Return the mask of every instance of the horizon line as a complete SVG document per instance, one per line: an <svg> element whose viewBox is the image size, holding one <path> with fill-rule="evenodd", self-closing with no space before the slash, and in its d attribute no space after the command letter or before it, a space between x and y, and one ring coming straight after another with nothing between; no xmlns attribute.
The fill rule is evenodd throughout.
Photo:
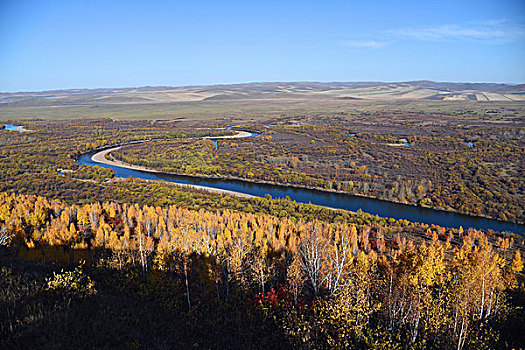
<svg viewBox="0 0 525 350"><path fill-rule="evenodd" d="M440 81L425 79L416 79L418 80L394 81L361 80L351 81L336 81L332 80L328 81L316 80L292 81L251 81L231 83L192 84L174 85L147 85L137 86L105 87L90 87L62 88L38 90L22 90L0 91L0 94L34 93L56 92L65 91L72 91L76 90L80 91L91 90L106 90L113 89L117 90L132 89L155 88L185 88L208 87L240 85L259 84L289 84L293 83L300 84L310 83L329 84L359 83L374 84L390 84L413 83L424 82L448 84L488 84L512 86L517 86L525 84L525 82L515 83L508 82L478 81Z"/></svg>

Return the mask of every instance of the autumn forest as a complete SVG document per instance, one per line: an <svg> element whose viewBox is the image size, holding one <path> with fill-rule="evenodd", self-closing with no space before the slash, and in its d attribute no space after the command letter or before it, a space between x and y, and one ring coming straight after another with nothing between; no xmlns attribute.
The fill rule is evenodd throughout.
<svg viewBox="0 0 525 350"><path fill-rule="evenodd" d="M466 113L380 111L344 114L266 115L243 121L220 118L201 120L169 118L158 120L118 120L107 118L59 120L36 119L16 121L24 130L0 130L0 348L82 348L353 349L505 349L525 346L525 278L522 259L525 249L523 233L437 225L297 202L289 198L259 197L177 185L166 181L116 176L111 164L200 178L230 179L335 192L492 219L523 226L525 198L523 125L511 120L482 122ZM79 165L79 157L109 149L99 166ZM239 139L240 131L253 136Z"/></svg>

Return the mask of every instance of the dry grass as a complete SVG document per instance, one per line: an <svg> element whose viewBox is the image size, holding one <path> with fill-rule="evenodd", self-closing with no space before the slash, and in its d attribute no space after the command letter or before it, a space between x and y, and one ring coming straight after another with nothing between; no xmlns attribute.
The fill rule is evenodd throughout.
<svg viewBox="0 0 525 350"><path fill-rule="evenodd" d="M355 115L385 111L446 113L455 114L459 111L479 116L489 109L512 109L520 118L525 116L525 105L523 101L512 101L522 99L520 87L515 87L512 94L492 90L504 88L486 84L479 87L490 91L483 91L445 83L415 82L413 83L374 84L342 83L261 83L219 86L167 88L146 88L75 90L28 93L0 94L0 120L104 118L129 119L174 119L199 121L212 120L255 122L270 120L284 116Z"/></svg>

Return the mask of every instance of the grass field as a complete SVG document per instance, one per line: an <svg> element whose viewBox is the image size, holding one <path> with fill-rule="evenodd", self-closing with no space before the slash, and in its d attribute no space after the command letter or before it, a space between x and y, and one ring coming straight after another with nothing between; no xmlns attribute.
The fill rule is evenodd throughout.
<svg viewBox="0 0 525 350"><path fill-rule="evenodd" d="M520 100L522 86L511 86L499 84L462 84L423 82L390 84L372 83L259 83L217 86L168 88L149 88L70 90L27 93L0 93L0 120L55 119L98 118L127 119L162 119L236 121L278 121L282 116L293 117L345 116L350 118L368 113L396 112L403 113L415 112L467 116L480 119L517 120L525 116L525 102Z"/></svg>
<svg viewBox="0 0 525 350"><path fill-rule="evenodd" d="M465 100L455 101L440 101L418 100L391 101L378 100L370 101L327 99L247 99L168 103L126 104L99 104L22 107L0 107L0 121L12 121L34 119L83 119L100 118L123 119L137 120L142 119L161 119L234 121L252 122L257 121L277 121L283 117L296 116L300 118L323 116L336 116L351 120L363 114L388 112L409 113L419 112L424 113L436 113L453 116L462 115L462 118L488 119L501 122L514 123L525 117L525 102L503 101L486 102Z"/></svg>

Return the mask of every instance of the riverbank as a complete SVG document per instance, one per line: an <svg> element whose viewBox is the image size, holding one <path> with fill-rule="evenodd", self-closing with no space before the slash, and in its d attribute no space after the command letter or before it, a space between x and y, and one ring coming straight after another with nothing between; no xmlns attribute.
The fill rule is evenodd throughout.
<svg viewBox="0 0 525 350"><path fill-rule="evenodd" d="M109 153L122 147L120 146L95 153L91 158L92 161L112 166L116 166L132 170L166 175L185 176L192 177L197 179L201 178L212 179L223 179L236 180L250 182L254 184L260 183L264 184L282 186L288 186L281 184L272 182L264 181L259 182L248 180L242 178L230 177L226 178L207 176L197 176L167 172L141 166L130 164L114 159ZM187 187L210 192L222 194L231 195L242 198L254 198L261 197L240 192L199 185L175 183L173 183L182 187ZM320 207L332 210L345 210L324 205ZM321 189L295 186L290 184L289 186L299 188L317 190L323 190ZM357 213L354 211L346 210L353 214ZM157 181L155 180L145 180L148 181ZM343 192L334 192L335 193L345 193Z"/></svg>
<svg viewBox="0 0 525 350"><path fill-rule="evenodd" d="M231 130L236 132L238 133L234 135L218 136L211 136L201 137L204 139L228 139L241 138L245 138L253 136L253 134L249 132L245 131Z"/></svg>
<svg viewBox="0 0 525 350"><path fill-rule="evenodd" d="M114 168L116 175L120 177L134 177L153 180L163 180L198 188L205 191L220 192L217 190L232 191L228 194L242 196L247 195L257 197L262 197L268 194L275 198L282 198L289 197L297 202L308 203L331 209L340 209L354 212L358 209L387 218L404 219L414 222L439 225L445 227L457 227L462 226L466 229L470 227L485 230L490 229L501 232L506 231L524 234L525 230L523 224L518 224L481 216L468 215L453 210L441 209L382 199L330 189L314 188L299 185L283 184L261 180L253 180L229 176L225 177L213 175L203 176L189 175L163 171L125 163L112 158L110 153L124 145L81 156L78 160L79 164L95 165L99 164ZM215 140L222 137L214 137ZM236 135L232 135L234 139Z"/></svg>
<svg viewBox="0 0 525 350"><path fill-rule="evenodd" d="M91 158L91 160L108 165L116 166L125 168L133 170L144 171L155 173L167 174L167 172L162 171L137 165L129 164L118 160L111 156L110 153L121 148L126 145L121 145L113 148L103 150L95 154ZM245 131L239 131L235 130L236 134L232 135L220 136L206 136L201 138L206 139L212 139L216 140L221 139L228 139L245 138L253 136L253 134L249 132ZM138 141L129 143L129 144L136 143L152 141L159 141L157 140L142 140ZM172 175L181 175L173 173Z"/></svg>
<svg viewBox="0 0 525 350"><path fill-rule="evenodd" d="M124 145L104 150L94 154L91 158L92 161L112 166L116 166L132 170L143 171L154 173L165 174L165 172L141 166L125 163L112 157L110 153L123 147ZM177 184L183 187L188 187L209 192L230 195L236 196L242 198L251 198L258 197L245 193L239 192L203 186L191 184ZM236 131L238 134L222 136L210 136L202 137L205 139L229 139L250 137L254 134L244 131Z"/></svg>
<svg viewBox="0 0 525 350"><path fill-rule="evenodd" d="M503 223L515 224L522 225L522 222L511 222L503 221L488 216L478 215L474 215L457 211L452 209L436 208L428 206L421 206L410 203L392 200L389 200L357 194L331 189L319 188L294 184L286 184L263 180L254 180L232 176L195 175L184 174L165 171L127 163L123 162L112 157L110 153L121 148L122 146L112 148L95 153L91 158L92 161L111 166L116 166L127 169L165 175L183 176L197 179L230 180L243 181L248 183L270 185L287 187L299 189L314 190L332 193L351 195L357 197L366 198L393 203L405 205L417 208L423 208L450 213L470 216L474 218L480 218L494 220ZM221 190L212 187L184 184L189 187L193 187L212 192L230 194L244 198L249 198L258 197L240 192L232 191L228 191L231 193L221 192L229 190ZM327 206L322 206L329 209L340 210ZM234 138L233 135L227 138Z"/></svg>

